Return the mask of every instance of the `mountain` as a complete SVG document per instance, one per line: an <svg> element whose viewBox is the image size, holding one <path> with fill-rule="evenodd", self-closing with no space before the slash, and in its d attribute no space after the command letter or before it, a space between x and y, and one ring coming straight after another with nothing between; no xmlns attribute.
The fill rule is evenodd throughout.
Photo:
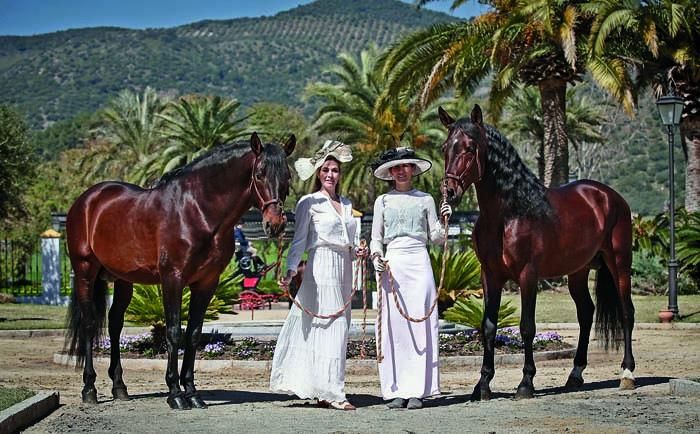
<svg viewBox="0 0 700 434"><path fill-rule="evenodd" d="M300 99L300 93L308 82L319 78L324 67L333 63L340 52L357 53L373 42L381 47L418 28L455 19L449 15L415 8L397 0L319 0L269 17L203 21L173 28L137 30L109 27L78 29L26 37L8 36L0 37L0 94L4 103L11 104L24 111L32 128L42 128L54 122L70 118L81 112L95 111L123 89L139 90L147 86L176 95L191 93L214 94L238 99L245 107L260 101L271 101L308 109Z"/></svg>

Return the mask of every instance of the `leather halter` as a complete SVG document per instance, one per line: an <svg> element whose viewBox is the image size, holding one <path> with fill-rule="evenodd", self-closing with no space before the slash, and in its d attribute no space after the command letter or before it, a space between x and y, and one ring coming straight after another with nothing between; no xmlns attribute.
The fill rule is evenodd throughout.
<svg viewBox="0 0 700 434"><path fill-rule="evenodd" d="M252 168L251 185L253 187L249 187L249 190L253 190L256 195L260 205L260 210L263 214L265 210L268 206L275 204L281 205L284 203L278 198L273 198L265 202L258 188L257 183L255 179L255 172L257 167L258 161L258 155L256 155Z"/></svg>
<svg viewBox="0 0 700 434"><path fill-rule="evenodd" d="M447 167L445 167L445 180L451 179L457 182L463 191L466 190L466 186L464 185L464 181L465 175L469 173L472 166L476 160L478 176L477 182L481 181L483 174L483 170L481 166L481 162L479 158L479 147L477 144L475 148L474 158L468 163L466 168L463 170L459 176L449 172ZM462 131L462 134L467 135L461 127L457 127Z"/></svg>

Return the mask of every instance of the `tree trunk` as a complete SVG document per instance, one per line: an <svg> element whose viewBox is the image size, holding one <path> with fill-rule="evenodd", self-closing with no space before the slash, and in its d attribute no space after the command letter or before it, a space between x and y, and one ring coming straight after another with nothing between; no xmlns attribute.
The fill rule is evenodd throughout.
<svg viewBox="0 0 700 434"><path fill-rule="evenodd" d="M569 169L568 158L568 137L565 129L566 103L565 99L566 89L566 82L558 79L550 79L539 83L542 107L544 135L544 184L548 187L556 187L568 182Z"/></svg>
<svg viewBox="0 0 700 434"><path fill-rule="evenodd" d="M696 115L691 115L681 122L680 134L685 142L687 149L687 161L685 185L685 207L688 212L695 212L700 211L700 116Z"/></svg>

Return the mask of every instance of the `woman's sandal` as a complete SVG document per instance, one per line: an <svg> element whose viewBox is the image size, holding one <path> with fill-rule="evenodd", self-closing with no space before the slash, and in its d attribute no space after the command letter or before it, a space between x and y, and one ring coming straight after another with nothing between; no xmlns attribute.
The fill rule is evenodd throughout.
<svg viewBox="0 0 700 434"><path fill-rule="evenodd" d="M330 406L330 402L325 400L318 400L316 406L319 408L329 408Z"/></svg>
<svg viewBox="0 0 700 434"><path fill-rule="evenodd" d="M354 410L356 410L356 407L351 404L347 401L340 402L334 401L330 401L329 404L330 408L347 411Z"/></svg>

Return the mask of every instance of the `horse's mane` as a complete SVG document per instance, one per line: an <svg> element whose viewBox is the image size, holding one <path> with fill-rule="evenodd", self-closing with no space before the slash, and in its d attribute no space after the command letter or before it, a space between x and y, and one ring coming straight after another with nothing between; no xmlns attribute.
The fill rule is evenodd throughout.
<svg viewBox="0 0 700 434"><path fill-rule="evenodd" d="M162 186L177 178L205 167L221 164L233 158L239 158L250 149L250 143L246 141L240 141L227 144L216 145L205 153L196 158L189 163L181 167L172 170L163 174L159 180L154 183L154 188Z"/></svg>
<svg viewBox="0 0 700 434"><path fill-rule="evenodd" d="M487 163L487 171L491 171L496 187L500 192L507 217L527 217L538 218L550 215L552 211L551 206L546 197L546 188L533 172L525 165L513 146L500 132L490 125L484 125L488 140ZM476 127L468 118L457 120L458 125L469 135L475 137L473 131Z"/></svg>

